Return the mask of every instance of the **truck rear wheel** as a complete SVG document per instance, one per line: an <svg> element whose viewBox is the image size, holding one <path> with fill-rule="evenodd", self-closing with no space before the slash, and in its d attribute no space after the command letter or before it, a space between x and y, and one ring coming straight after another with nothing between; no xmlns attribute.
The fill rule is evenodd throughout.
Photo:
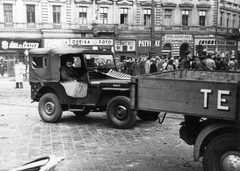
<svg viewBox="0 0 240 171"><path fill-rule="evenodd" d="M159 112L155 112L145 111L141 111L141 110L137 112L137 116L142 120L149 121L156 121L158 118Z"/></svg>
<svg viewBox="0 0 240 171"><path fill-rule="evenodd" d="M218 137L211 141L209 145L207 147L204 153L203 158L203 165L204 171L227 171L231 170L236 171L240 170L240 136L237 134L231 133L233 134L225 134Z"/></svg>
<svg viewBox="0 0 240 171"><path fill-rule="evenodd" d="M112 98L109 102L107 106L107 117L110 122L114 127L124 129L131 127L135 122L136 120L136 114L130 108L130 100L128 97L122 96L119 96Z"/></svg>
<svg viewBox="0 0 240 171"><path fill-rule="evenodd" d="M57 96L55 94L51 93L47 93L41 97L38 105L38 109L40 116L41 117L43 121L51 123L57 122L61 117L62 115L62 107Z"/></svg>

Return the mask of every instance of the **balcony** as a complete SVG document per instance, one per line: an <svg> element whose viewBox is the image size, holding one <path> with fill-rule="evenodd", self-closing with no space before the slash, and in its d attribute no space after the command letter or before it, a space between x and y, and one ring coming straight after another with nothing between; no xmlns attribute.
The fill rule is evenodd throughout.
<svg viewBox="0 0 240 171"><path fill-rule="evenodd" d="M116 24L94 24L96 23L92 24L93 28L92 27L93 31L93 34L96 35L100 33L101 33L116 34L114 35L118 34L118 25Z"/></svg>

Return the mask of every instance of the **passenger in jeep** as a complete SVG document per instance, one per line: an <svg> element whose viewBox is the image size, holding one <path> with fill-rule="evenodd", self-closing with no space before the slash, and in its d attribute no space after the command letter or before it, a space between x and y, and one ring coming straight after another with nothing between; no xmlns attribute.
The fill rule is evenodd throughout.
<svg viewBox="0 0 240 171"><path fill-rule="evenodd" d="M78 76L76 68L73 67L73 63L74 59L72 57L68 57L65 61L65 62L61 68L61 73L62 81L70 81L74 80L78 78Z"/></svg>

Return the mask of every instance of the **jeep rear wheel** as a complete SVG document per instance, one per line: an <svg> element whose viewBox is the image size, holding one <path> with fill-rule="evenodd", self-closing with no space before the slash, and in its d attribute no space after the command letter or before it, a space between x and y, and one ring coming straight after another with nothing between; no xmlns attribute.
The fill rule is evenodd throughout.
<svg viewBox="0 0 240 171"><path fill-rule="evenodd" d="M51 123L57 122L61 117L62 115L62 107L57 96L56 95L51 93L47 93L41 97L39 102L38 107L39 114L43 121Z"/></svg>
<svg viewBox="0 0 240 171"><path fill-rule="evenodd" d="M119 96L112 98L109 102L107 106L107 117L110 122L114 127L124 129L131 127L135 122L136 120L136 114L130 108L130 100L128 97L122 96Z"/></svg>

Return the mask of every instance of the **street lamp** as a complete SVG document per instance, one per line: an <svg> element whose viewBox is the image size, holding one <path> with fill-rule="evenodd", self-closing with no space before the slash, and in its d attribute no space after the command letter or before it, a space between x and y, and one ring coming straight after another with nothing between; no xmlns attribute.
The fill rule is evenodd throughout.
<svg viewBox="0 0 240 171"><path fill-rule="evenodd" d="M154 0L152 0L151 5L151 26L150 31L151 29L151 48L149 54L150 57L154 57L156 53L155 48L155 13L154 9L155 3L154 5Z"/></svg>

